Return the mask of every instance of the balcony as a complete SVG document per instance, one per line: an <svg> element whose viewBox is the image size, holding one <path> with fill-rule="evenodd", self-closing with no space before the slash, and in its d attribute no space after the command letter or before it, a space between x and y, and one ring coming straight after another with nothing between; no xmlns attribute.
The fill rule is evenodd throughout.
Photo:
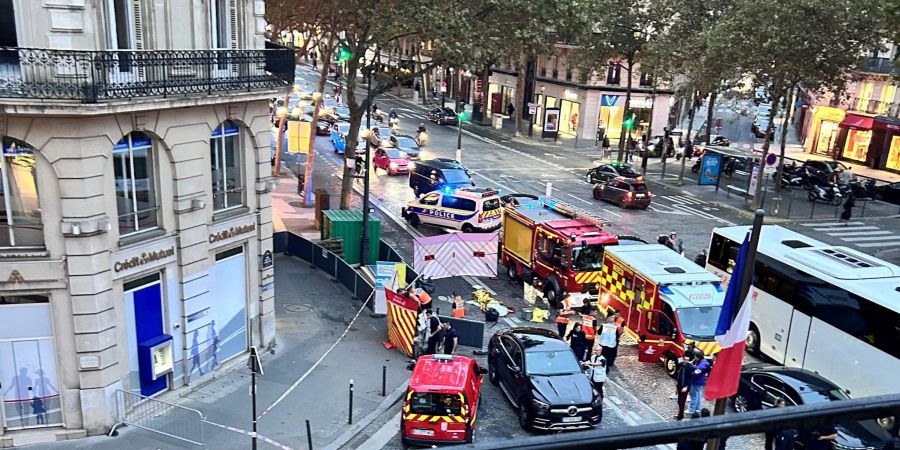
<svg viewBox="0 0 900 450"><path fill-rule="evenodd" d="M101 50L67 50L0 47L0 98L15 98L32 100L69 101L88 103L144 98L268 90L291 84L294 78L294 51L289 49L243 50L129 50L123 51Z"/></svg>
<svg viewBox="0 0 900 450"><path fill-rule="evenodd" d="M866 72L886 74L896 73L900 73L900 71L895 66L894 59L873 57L868 59L865 63L861 65L860 70Z"/></svg>
<svg viewBox="0 0 900 450"><path fill-rule="evenodd" d="M857 97L850 97L849 99L841 103L841 107L848 110L853 110L865 112L871 114L886 116L895 118L900 117L900 103L888 103L875 100L871 100L861 99Z"/></svg>

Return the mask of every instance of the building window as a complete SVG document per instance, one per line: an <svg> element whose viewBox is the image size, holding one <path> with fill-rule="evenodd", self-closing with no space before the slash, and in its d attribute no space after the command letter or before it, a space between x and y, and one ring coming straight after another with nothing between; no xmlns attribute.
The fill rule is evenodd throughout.
<svg viewBox="0 0 900 450"><path fill-rule="evenodd" d="M652 77L650 73L648 72L642 72L639 84L642 87L651 87L652 85Z"/></svg>
<svg viewBox="0 0 900 450"><path fill-rule="evenodd" d="M613 63L608 67L607 80L607 85L619 85L620 81L621 66L617 64Z"/></svg>
<svg viewBox="0 0 900 450"><path fill-rule="evenodd" d="M237 207L242 205L244 186L240 151L239 130L236 124L230 121L225 121L213 131L211 141L211 159L213 206L215 211L223 210Z"/></svg>
<svg viewBox="0 0 900 450"><path fill-rule="evenodd" d="M123 236L158 228L158 207L155 170L152 148L152 140L145 134L138 132L132 132L117 143L113 149L113 155L119 234Z"/></svg>
<svg viewBox="0 0 900 450"><path fill-rule="evenodd" d="M43 247L44 243L40 203L37 185L36 162L33 149L24 142L5 136L2 140L2 158L0 162L0 210L0 247Z"/></svg>

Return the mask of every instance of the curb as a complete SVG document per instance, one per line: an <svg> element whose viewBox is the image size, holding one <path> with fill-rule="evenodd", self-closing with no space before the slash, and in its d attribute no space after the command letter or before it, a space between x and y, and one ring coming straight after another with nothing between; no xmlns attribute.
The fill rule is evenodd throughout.
<svg viewBox="0 0 900 450"><path fill-rule="evenodd" d="M330 443L323 447L324 450L336 450L345 445L361 433L367 427L380 416L396 404L401 398L407 387L407 383L402 383L385 397L379 405L370 413L361 420L353 425L347 430Z"/></svg>

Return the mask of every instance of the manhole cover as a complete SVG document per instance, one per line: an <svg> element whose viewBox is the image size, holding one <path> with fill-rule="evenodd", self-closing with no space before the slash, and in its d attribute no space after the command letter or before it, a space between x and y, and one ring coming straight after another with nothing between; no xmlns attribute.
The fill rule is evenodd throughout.
<svg viewBox="0 0 900 450"><path fill-rule="evenodd" d="M302 304L289 304L284 306L284 308L287 312L296 313L308 312L312 310L312 308L310 305Z"/></svg>

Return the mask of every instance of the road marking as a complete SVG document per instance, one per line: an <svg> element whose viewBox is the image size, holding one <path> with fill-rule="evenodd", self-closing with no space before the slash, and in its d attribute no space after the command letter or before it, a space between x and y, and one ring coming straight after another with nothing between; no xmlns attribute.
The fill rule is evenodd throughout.
<svg viewBox="0 0 900 450"><path fill-rule="evenodd" d="M725 219L720 218L708 213L701 211L695 209L689 206L681 204L674 204L673 208L682 210L693 214L702 218L713 220L731 226L735 226L736 224Z"/></svg>
<svg viewBox="0 0 900 450"><path fill-rule="evenodd" d="M622 215L610 210L605 208L601 208L602 210L606 212L614 215L618 217L622 217Z"/></svg>
<svg viewBox="0 0 900 450"><path fill-rule="evenodd" d="M386 424L367 440L358 447L362 449L379 449L384 447L394 436L400 432L400 419L402 411L393 416Z"/></svg>
<svg viewBox="0 0 900 450"><path fill-rule="evenodd" d="M568 193L565 194L574 199L589 205L593 205L593 203L589 201L583 199L572 194Z"/></svg>
<svg viewBox="0 0 900 450"><path fill-rule="evenodd" d="M891 247L900 246L900 242L877 242L875 243L871 243L853 244L859 247L867 248L876 247Z"/></svg>
<svg viewBox="0 0 900 450"><path fill-rule="evenodd" d="M853 237L841 238L841 240L850 242L867 241L876 241L891 240L895 240L900 239L900 236L892 235L894 236L885 236L863 237ZM879 233L881 234L890 233L886 232L884 233Z"/></svg>
<svg viewBox="0 0 900 450"><path fill-rule="evenodd" d="M648 207L649 211L650 210L664 214L683 215L688 216L692 214L684 211L676 210L670 206L656 203ZM664 210L659 208L666 208L669 210Z"/></svg>
<svg viewBox="0 0 900 450"><path fill-rule="evenodd" d="M861 234L851 230L846 231L837 232L829 233L825 233L826 235L839 237L842 236L857 236ZM869 228L869 230L874 230L872 231L868 231L863 234L870 235L876 235L893 234L889 231L880 230L877 227ZM878 229L879 231L873 231Z"/></svg>
<svg viewBox="0 0 900 450"><path fill-rule="evenodd" d="M842 226L846 224L835 221L834 223L805 223L799 225L809 227L826 227ZM862 222L847 222L846 225L866 225Z"/></svg>

